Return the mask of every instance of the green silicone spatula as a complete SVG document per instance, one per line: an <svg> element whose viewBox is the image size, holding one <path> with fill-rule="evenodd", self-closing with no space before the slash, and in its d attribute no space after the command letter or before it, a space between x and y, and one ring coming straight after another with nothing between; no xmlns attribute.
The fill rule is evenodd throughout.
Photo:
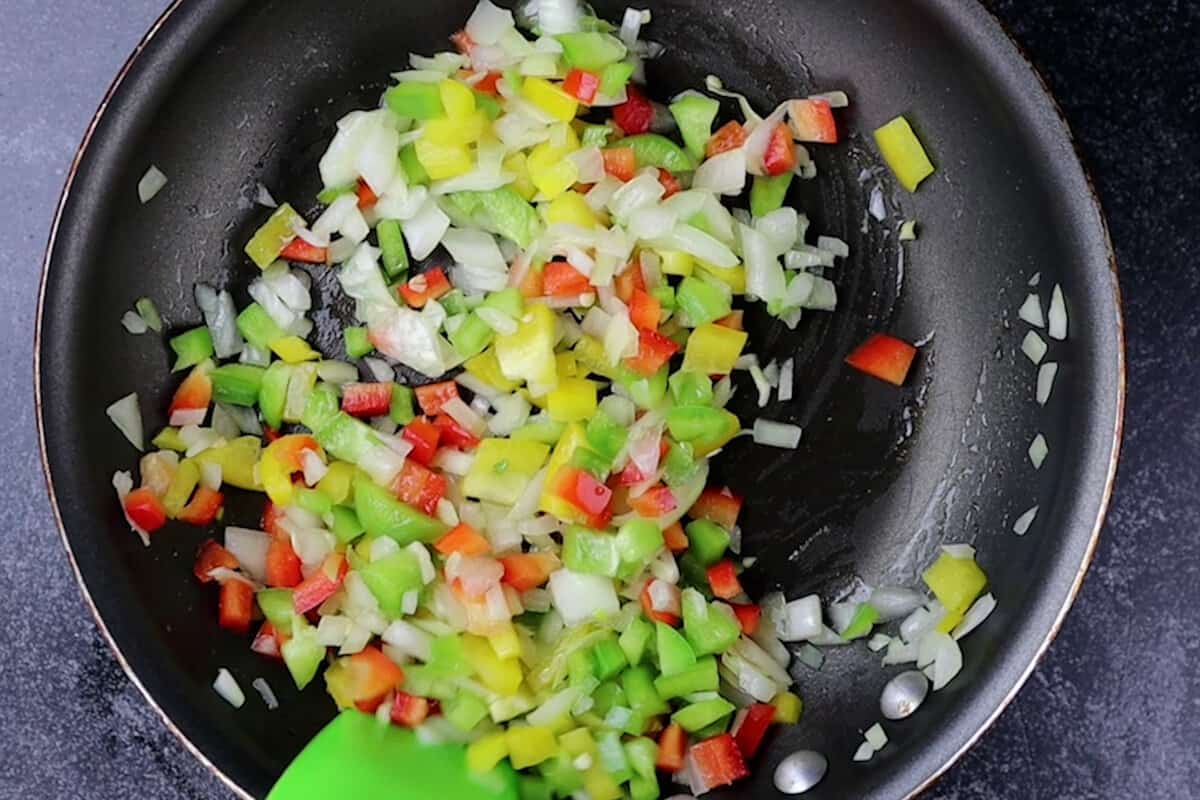
<svg viewBox="0 0 1200 800"><path fill-rule="evenodd" d="M431 745L420 743L412 731L392 725L381 725L373 716L352 710L342 712L319 733L290 765L268 795L267 800L329 800L334 797L361 800L518 800L516 775L506 763L484 775L473 774L466 766L465 746L452 744Z"/></svg>

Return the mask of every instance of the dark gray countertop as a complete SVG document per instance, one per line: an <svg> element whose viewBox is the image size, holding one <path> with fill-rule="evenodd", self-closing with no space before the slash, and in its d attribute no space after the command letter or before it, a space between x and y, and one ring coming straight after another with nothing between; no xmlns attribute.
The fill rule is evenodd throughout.
<svg viewBox="0 0 1200 800"><path fill-rule="evenodd" d="M1176 798L1200 796L1200 612L1200 461L1200 415L1194 411L1200 390L1200 268L1200 206L1195 187L1200 154L1200 3L1183 0L990 0L1046 78L1067 114L1098 187L1116 245L1126 303L1130 387L1125 448L1114 506L1094 566L1058 640L1008 712L930 795L945 800L996 798ZM108 82L160 9L162 0L6 0L0 32L0 157L5 177L8 222L0 230L7 290L0 292L0 319L4 327L0 381L10 409L0 420L0 430L11 457L0 492L9 522L0 554L0 592L9 613L0 628L0 798L223 798L229 795L168 733L120 671L95 630L68 569L46 501L37 452L31 390L31 346L40 258L56 198L79 139Z"/></svg>

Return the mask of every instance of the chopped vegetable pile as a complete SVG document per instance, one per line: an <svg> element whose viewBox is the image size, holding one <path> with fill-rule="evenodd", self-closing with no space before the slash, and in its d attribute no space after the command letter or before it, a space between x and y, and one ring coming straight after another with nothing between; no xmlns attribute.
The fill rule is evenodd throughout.
<svg viewBox="0 0 1200 800"><path fill-rule="evenodd" d="M321 672L332 699L441 741L463 741L474 771L509 759L529 797L656 798L661 774L672 774L695 795L743 778L772 725L795 724L802 713L783 642L836 643L867 636L877 624L912 614L887 657L920 662L940 689L962 662L950 633L967 624L987 581L969 553L943 554L924 575L935 601L909 589L856 605L836 632L825 625L819 598L751 600L742 588L738 521L743 498L709 482L709 460L744 427L727 405L734 367L748 367L762 396L792 397L793 361L761 368L746 352L742 300L795 328L804 311L832 312L838 293L823 271L848 251L836 238L806 245L807 219L784 203L791 181L817 171L802 143L837 143L840 94L786 100L764 118L710 77L709 91L740 100L743 120L722 120L719 101L693 90L661 108L635 82L659 46L638 39L650 13L630 9L618 29L567 2L535 2L531 41L507 11L482 0L448 52L412 59L376 108L343 117L320 164L322 209L311 223L290 205L280 204L244 247L260 272L239 311L230 292L196 287L204 324L170 338L180 382L135 485L128 472L113 478L128 521L144 540L172 520L205 527L223 521L226 492L262 492L267 498L260 524L224 528L224 544L208 539L196 557L195 577L219 587L219 624L285 666L301 689ZM311 346L311 272L327 268L356 305L356 323L344 327L345 360L331 360ZM895 385L904 383L917 350L880 333L848 357L849 365ZM912 187L932 169L906 123L881 136L882 147L908 163L897 174ZM795 449L802 431L794 425L757 419L755 442ZM136 394L109 407L114 421L140 449L143 440ZM154 304L144 297L123 320L131 334L163 329ZM224 671L216 689L237 706L245 696ZM397 363L426 378L415 388L396 381ZM726 208L721 199L746 198L750 210ZM441 266L416 266L444 250Z"/></svg>

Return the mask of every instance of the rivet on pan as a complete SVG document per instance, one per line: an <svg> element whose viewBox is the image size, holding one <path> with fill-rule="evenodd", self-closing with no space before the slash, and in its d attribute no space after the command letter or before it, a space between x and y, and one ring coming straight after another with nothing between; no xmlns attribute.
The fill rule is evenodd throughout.
<svg viewBox="0 0 1200 800"><path fill-rule="evenodd" d="M929 680L921 671L910 670L896 676L885 685L880 698L880 708L884 717L891 720L899 720L911 716L921 705L929 692Z"/></svg>
<svg viewBox="0 0 1200 800"><path fill-rule="evenodd" d="M781 793L792 795L801 794L813 788L823 779L828 767L827 759L820 753L809 750L800 750L788 756L779 763L774 774L774 784Z"/></svg>

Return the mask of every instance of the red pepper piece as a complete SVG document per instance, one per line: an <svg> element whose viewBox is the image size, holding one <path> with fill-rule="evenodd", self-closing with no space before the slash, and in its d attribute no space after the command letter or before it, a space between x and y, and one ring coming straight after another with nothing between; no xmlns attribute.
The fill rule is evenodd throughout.
<svg viewBox="0 0 1200 800"><path fill-rule="evenodd" d="M491 71L481 79L474 85L474 90L494 96L498 94L498 81L502 78L502 73L498 71Z"/></svg>
<svg viewBox="0 0 1200 800"><path fill-rule="evenodd" d="M650 100L631 83L626 87L627 93L627 101L613 108L613 118L617 125L628 135L642 134L649 131L654 118L654 107Z"/></svg>
<svg viewBox="0 0 1200 800"><path fill-rule="evenodd" d="M692 519L712 521L728 530L732 530L736 525L743 502L743 498L735 494L727 487L718 489L710 487L703 491L697 500L689 510L688 514Z"/></svg>
<svg viewBox="0 0 1200 800"><path fill-rule="evenodd" d="M433 417L441 412L443 404L449 400L461 398L455 381L448 380L416 387L415 394L423 414Z"/></svg>
<svg viewBox="0 0 1200 800"><path fill-rule="evenodd" d="M325 264L328 259L328 248L316 246L297 236L281 251L280 258L290 262L318 264Z"/></svg>
<svg viewBox="0 0 1200 800"><path fill-rule="evenodd" d="M584 104L592 104L600 84L600 78L594 73L578 69L572 69L566 76L562 84L562 90L571 95Z"/></svg>
<svg viewBox="0 0 1200 800"><path fill-rule="evenodd" d="M391 487L392 492L401 500L428 515L434 515L438 504L444 495L447 487L446 479L412 460L407 458L401 471L394 480Z"/></svg>
<svg viewBox="0 0 1200 800"><path fill-rule="evenodd" d="M430 712L430 703L427 698L411 695L402 691L397 691L393 703L390 714L391 722L409 728L414 728L421 724L428 716Z"/></svg>
<svg viewBox="0 0 1200 800"><path fill-rule="evenodd" d="M726 733L711 738L692 746L689 753L699 781L707 789L730 784L737 780L747 776L749 772L736 743L730 734Z"/></svg>
<svg viewBox="0 0 1200 800"><path fill-rule="evenodd" d="M218 568L237 570L240 566L238 559L224 547L211 538L204 541L198 549L193 570L193 574L201 583L206 584L215 580L210 575L211 571Z"/></svg>
<svg viewBox="0 0 1200 800"><path fill-rule="evenodd" d="M212 382L205 367L196 366L189 374L176 390L168 410L168 424L178 427L189 424L201 425L212 400Z"/></svg>
<svg viewBox="0 0 1200 800"><path fill-rule="evenodd" d="M444 446L462 450L471 450L479 445L480 440L451 417L445 414L440 414L432 421L440 433L441 441Z"/></svg>
<svg viewBox="0 0 1200 800"><path fill-rule="evenodd" d="M659 738L656 765L659 769L669 772L676 772L683 768L687 741L687 734L680 725L672 723L665 728Z"/></svg>
<svg viewBox="0 0 1200 800"><path fill-rule="evenodd" d="M591 291L591 285L587 277L577 270L567 262L555 260L547 263L544 267L542 276L544 293L548 296L570 296L582 294Z"/></svg>
<svg viewBox="0 0 1200 800"><path fill-rule="evenodd" d="M661 316L661 305L657 298L642 290L635 288L629 306L630 319L634 326L642 330L656 330Z"/></svg>
<svg viewBox="0 0 1200 800"><path fill-rule="evenodd" d="M416 417L404 427L401 436L413 446L408 456L423 465L428 466L434 457L439 444L441 433L439 428L423 417Z"/></svg>
<svg viewBox="0 0 1200 800"><path fill-rule="evenodd" d="M671 172L663 168L659 168L658 173L659 182L664 188L663 200L681 191L681 185Z"/></svg>
<svg viewBox="0 0 1200 800"><path fill-rule="evenodd" d="M664 542L667 548L673 553L678 553L686 551L688 547L688 541L681 523L676 522L663 530Z"/></svg>
<svg viewBox="0 0 1200 800"><path fill-rule="evenodd" d="M715 132L706 143L706 157L711 158L722 153L736 149L744 145L747 138L747 134L743 126L738 121L730 121Z"/></svg>
<svg viewBox="0 0 1200 800"><path fill-rule="evenodd" d="M605 172L620 181L625 182L632 180L636 173L636 158L635 151L630 147L615 147L602 150L602 154Z"/></svg>
<svg viewBox="0 0 1200 800"><path fill-rule="evenodd" d="M549 576L561 566L558 558L549 553L524 553L503 556L498 559L504 568L502 582L520 593L544 585L548 580Z"/></svg>
<svg viewBox="0 0 1200 800"><path fill-rule="evenodd" d="M620 300L628 305L631 301L634 291L638 290L647 291L640 265L636 262L632 262L614 279L614 290Z"/></svg>
<svg viewBox="0 0 1200 800"><path fill-rule="evenodd" d="M393 387L392 383L377 382L373 383L351 383L343 385L343 391L341 407L344 412L354 417L369 418L387 415L390 410Z"/></svg>
<svg viewBox="0 0 1200 800"><path fill-rule="evenodd" d="M874 334L846 358L846 363L867 374L897 386L903 385L916 354L916 348L900 339L884 334Z"/></svg>
<svg viewBox="0 0 1200 800"><path fill-rule="evenodd" d="M625 359L625 364L632 370L642 376L650 377L656 374L670 359L679 349L679 345L671 339L654 330L640 330L639 335L639 349L636 355Z"/></svg>
<svg viewBox="0 0 1200 800"><path fill-rule="evenodd" d="M281 659L281 650L282 642L276 628L268 621L264 621L254 639L251 645L251 651L273 659Z"/></svg>
<svg viewBox="0 0 1200 800"><path fill-rule="evenodd" d="M294 550L289 536L285 533L274 533L267 552L266 569L266 582L268 586L275 588L291 588L300 584L303 579L301 560Z"/></svg>
<svg viewBox="0 0 1200 800"><path fill-rule="evenodd" d="M365 180L359 177L356 188L357 204L359 209L369 209L377 203L378 197Z"/></svg>
<svg viewBox="0 0 1200 800"><path fill-rule="evenodd" d="M750 759L756 754L768 729L775 719L775 707L769 704L757 703L747 707L745 716L740 726L734 734L735 741L743 759Z"/></svg>
<svg viewBox="0 0 1200 800"><path fill-rule="evenodd" d="M490 542L471 526L465 523L460 523L437 540L434 544L435 549L440 553L447 556L456 552L466 556L479 556L490 552Z"/></svg>
<svg viewBox="0 0 1200 800"><path fill-rule="evenodd" d="M219 609L219 623L222 628L243 635L249 632L251 623L254 604L254 588L243 580L231 579L222 583L220 588Z"/></svg>
<svg viewBox="0 0 1200 800"><path fill-rule="evenodd" d="M131 491L124 498L123 505L125 513L134 524L148 533L160 529L166 523L167 515L161 500L148 487L142 487Z"/></svg>
<svg viewBox="0 0 1200 800"><path fill-rule="evenodd" d="M802 142L823 143L836 143L838 139L838 132L831 104L825 99L806 99L804 100L794 100L789 103L789 112L792 132L797 140Z"/></svg>
<svg viewBox="0 0 1200 800"><path fill-rule="evenodd" d="M714 595L720 599L729 600L741 594L743 590L738 579L736 570L731 560L725 559L708 568L707 577Z"/></svg>
<svg viewBox="0 0 1200 800"><path fill-rule="evenodd" d="M768 176L777 176L792 171L796 165L795 147L790 130L787 125L780 122L772 132L763 156L763 168Z"/></svg>
<svg viewBox="0 0 1200 800"><path fill-rule="evenodd" d="M190 501L177 516L179 521L198 526L207 526L215 521L223 505L223 494L204 486L198 486Z"/></svg>
<svg viewBox="0 0 1200 800"><path fill-rule="evenodd" d="M414 308L422 308L430 300L436 299L450 292L452 287L441 267L435 267L425 272L417 275L399 287L399 292L405 303Z"/></svg>
<svg viewBox="0 0 1200 800"><path fill-rule="evenodd" d="M347 570L347 564L344 555L335 552L330 554L315 571L293 589L293 607L297 614L304 614L318 607L337 591L341 585Z"/></svg>
<svg viewBox="0 0 1200 800"><path fill-rule="evenodd" d="M655 609L649 585L655 582L650 580L643 589L640 595L640 600L644 613L650 620L663 623L677 628L681 621L679 611L681 600L678 588L660 581L663 585L670 586L674 591L673 603L671 608L665 609Z"/></svg>
<svg viewBox="0 0 1200 800"><path fill-rule="evenodd" d="M742 604L732 603L731 606L738 620L743 634L751 636L757 631L761 618L761 606L754 604Z"/></svg>
<svg viewBox="0 0 1200 800"><path fill-rule="evenodd" d="M656 484L639 497L630 499L630 504L633 510L642 517L653 518L659 517L673 510L678 506L675 496L668 487L661 484Z"/></svg>

